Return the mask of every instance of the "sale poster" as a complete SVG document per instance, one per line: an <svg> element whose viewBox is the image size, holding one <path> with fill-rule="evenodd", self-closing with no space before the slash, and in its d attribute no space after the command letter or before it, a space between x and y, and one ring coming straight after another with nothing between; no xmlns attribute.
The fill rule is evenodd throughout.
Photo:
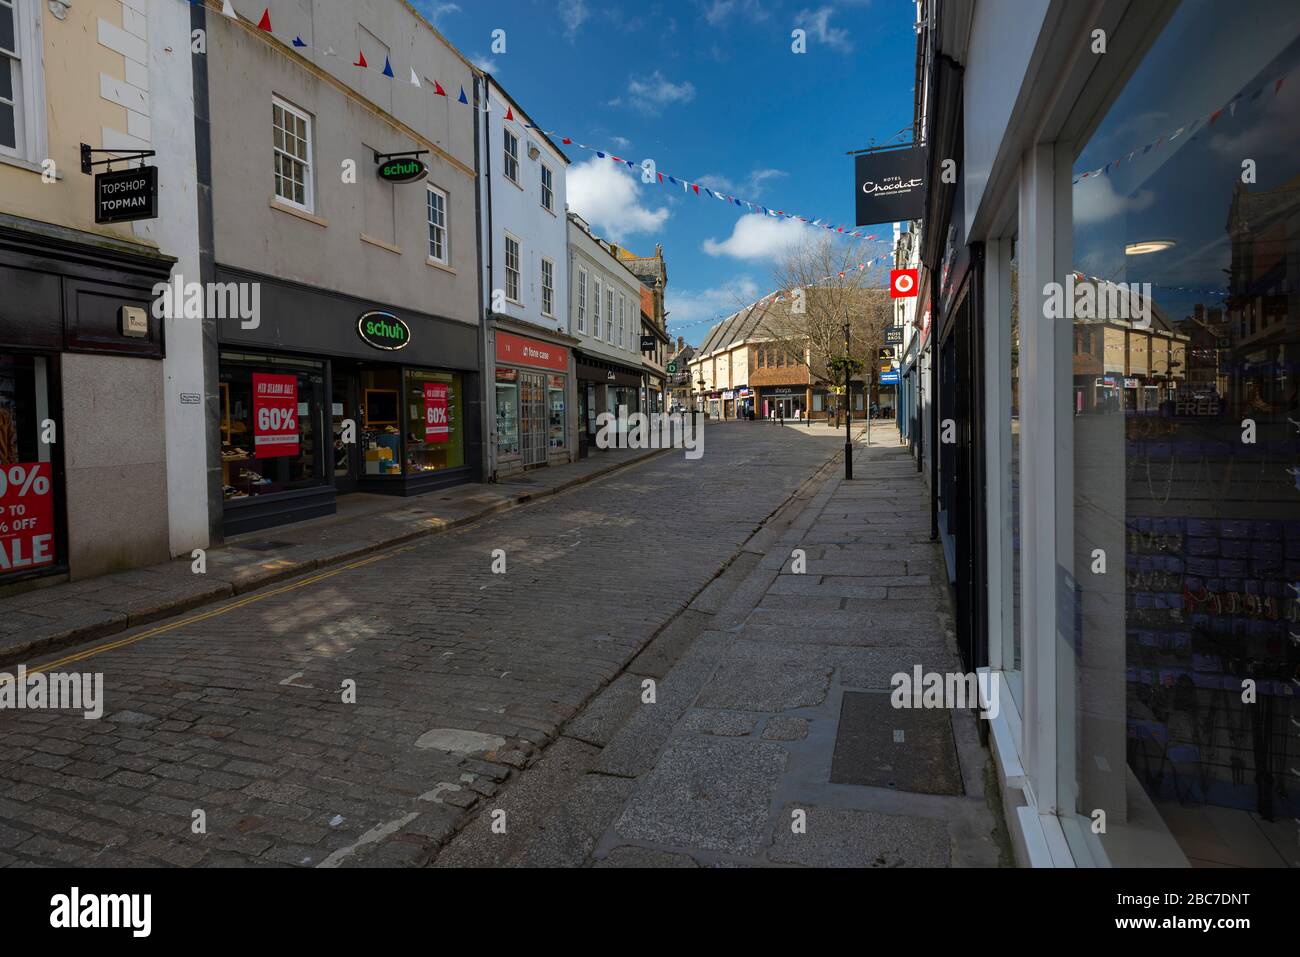
<svg viewBox="0 0 1300 957"><path fill-rule="evenodd" d="M425 411L425 441L432 443L449 442L448 404L448 385L439 383L424 383Z"/></svg>
<svg viewBox="0 0 1300 957"><path fill-rule="evenodd" d="M53 564L55 560L54 512L51 463L39 462L0 466L0 572L15 572L33 569Z"/></svg>
<svg viewBox="0 0 1300 957"><path fill-rule="evenodd" d="M265 374L256 373L252 375L255 458L298 456L300 452L298 421L297 375Z"/></svg>

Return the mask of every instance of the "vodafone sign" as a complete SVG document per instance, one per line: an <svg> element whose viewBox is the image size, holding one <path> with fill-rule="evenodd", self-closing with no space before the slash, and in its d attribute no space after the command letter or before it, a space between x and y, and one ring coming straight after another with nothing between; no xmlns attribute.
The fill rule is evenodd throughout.
<svg viewBox="0 0 1300 957"><path fill-rule="evenodd" d="M918 293L918 269L900 269L898 270L891 270L890 283L891 298L907 298L916 297Z"/></svg>

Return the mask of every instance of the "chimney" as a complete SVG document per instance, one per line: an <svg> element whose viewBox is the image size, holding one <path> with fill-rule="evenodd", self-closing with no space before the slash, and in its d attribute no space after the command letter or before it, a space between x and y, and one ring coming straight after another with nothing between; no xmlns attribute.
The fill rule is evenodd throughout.
<svg viewBox="0 0 1300 957"><path fill-rule="evenodd" d="M677 351L679 352L683 351L684 345L684 337L679 335L677 343Z"/></svg>

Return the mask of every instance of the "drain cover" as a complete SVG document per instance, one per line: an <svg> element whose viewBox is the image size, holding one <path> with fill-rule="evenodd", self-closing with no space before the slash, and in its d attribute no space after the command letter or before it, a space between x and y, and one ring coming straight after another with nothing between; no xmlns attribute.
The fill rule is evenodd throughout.
<svg viewBox="0 0 1300 957"><path fill-rule="evenodd" d="M926 794L961 794L962 788L949 716L945 709L895 709L888 693L846 692L843 699L830 776L831 783L881 787Z"/></svg>

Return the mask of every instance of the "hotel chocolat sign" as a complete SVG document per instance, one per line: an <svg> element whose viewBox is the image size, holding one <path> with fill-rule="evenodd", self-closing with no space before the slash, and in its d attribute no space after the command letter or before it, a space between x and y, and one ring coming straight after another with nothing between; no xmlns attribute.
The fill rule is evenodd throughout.
<svg viewBox="0 0 1300 957"><path fill-rule="evenodd" d="M94 178L95 192L95 222L99 224L124 222L157 218L158 179L156 167L142 166L135 169L113 171L96 174Z"/></svg>
<svg viewBox="0 0 1300 957"><path fill-rule="evenodd" d="M910 148L858 154L855 161L856 226L921 219L924 213L926 158L923 148Z"/></svg>
<svg viewBox="0 0 1300 957"><path fill-rule="evenodd" d="M407 346L411 339L411 329L404 321L390 313L379 311L372 311L364 314L358 319L358 332L362 340L374 348L389 351L399 350Z"/></svg>

